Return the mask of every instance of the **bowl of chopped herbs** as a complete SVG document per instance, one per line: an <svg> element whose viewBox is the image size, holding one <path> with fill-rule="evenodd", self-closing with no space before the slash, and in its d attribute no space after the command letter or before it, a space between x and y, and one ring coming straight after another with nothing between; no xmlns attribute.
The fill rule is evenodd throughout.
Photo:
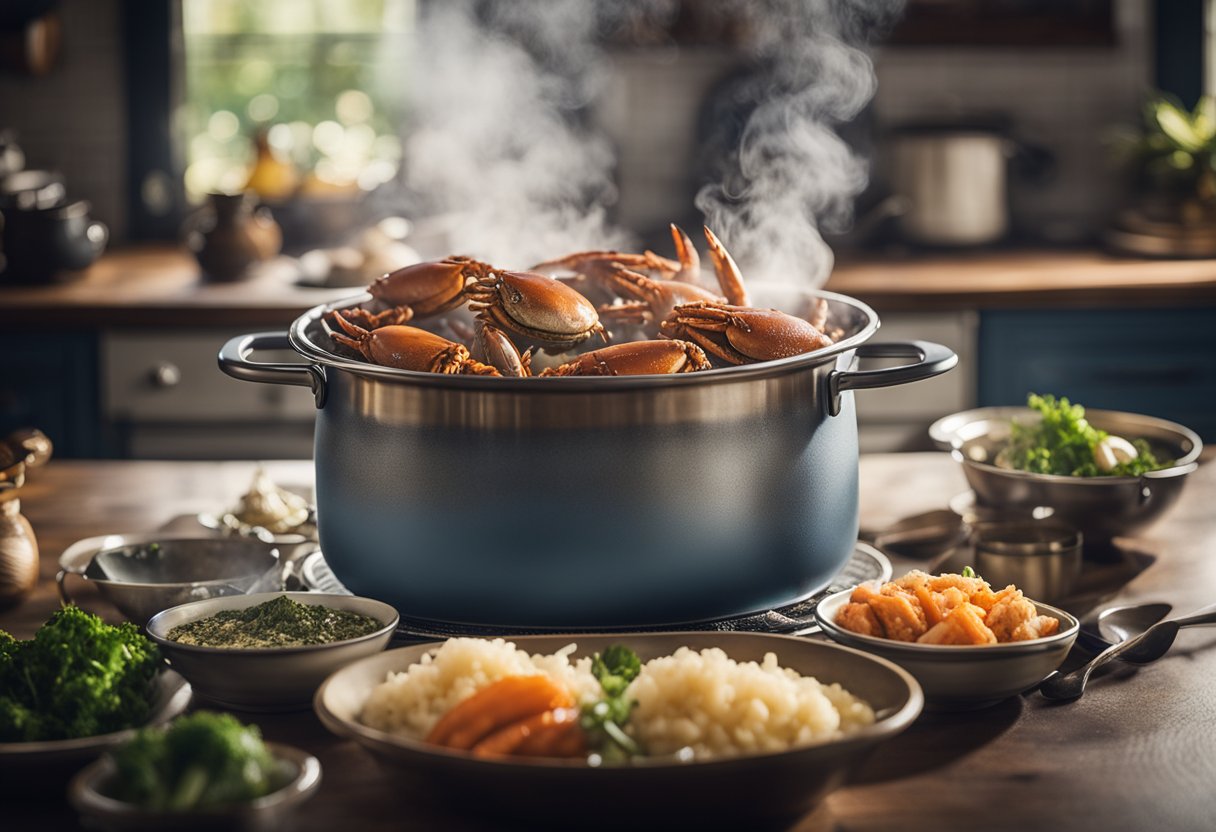
<svg viewBox="0 0 1216 832"><path fill-rule="evenodd" d="M147 630L173 668L189 680L197 696L234 709L257 711L303 710L310 706L314 691L329 674L352 661L380 651L386 646L400 618L393 607L372 599L344 595L303 592L277 592L207 599L188 603L161 612L148 621Z"/></svg>
<svg viewBox="0 0 1216 832"><path fill-rule="evenodd" d="M130 738L138 727L165 722L183 711L191 700L191 689L182 677L164 666L158 647L129 623L114 626L72 605L56 611L30 640L18 640L0 630L0 786L25 788L31 780L55 781L54 773L66 774L113 746Z"/></svg>
<svg viewBox="0 0 1216 832"><path fill-rule="evenodd" d="M962 467L979 508L999 510L1013 517L1032 519L1051 518L1081 531L1089 544L1140 531L1160 519L1176 501L1189 474L1196 469L1203 446L1198 434L1181 425L1154 417L1118 411L1088 409L1061 396L1029 394L1027 407L980 408L943 418L930 427L930 434L941 447L949 448Z"/></svg>
<svg viewBox="0 0 1216 832"><path fill-rule="evenodd" d="M264 742L257 725L246 725L232 715L201 710L179 718L167 726L144 729L80 772L70 783L68 799L90 827L115 830L156 830L267 829L282 825L288 813L315 793L321 781L321 767L315 757L289 746Z"/></svg>

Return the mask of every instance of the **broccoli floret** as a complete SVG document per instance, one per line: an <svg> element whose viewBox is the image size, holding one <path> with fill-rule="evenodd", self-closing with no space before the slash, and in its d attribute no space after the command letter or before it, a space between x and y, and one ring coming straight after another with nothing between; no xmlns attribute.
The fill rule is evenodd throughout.
<svg viewBox="0 0 1216 832"><path fill-rule="evenodd" d="M168 751L163 729L146 728L139 731L132 740L122 746L110 755L116 766L115 796L125 801L149 807L162 807L168 805L169 795L166 783L166 772L169 766Z"/></svg>
<svg viewBox="0 0 1216 832"><path fill-rule="evenodd" d="M30 641L4 643L0 674L0 740L15 741L49 740L89 736L125 729L146 721L150 712L150 685L161 665L158 649L130 623L112 626L72 605L58 610Z"/></svg>
<svg viewBox="0 0 1216 832"><path fill-rule="evenodd" d="M263 742L256 726L246 726L230 715L202 711L179 718L166 730L144 729L135 739L112 753L118 774L113 796L121 800L157 810L185 811L251 800L266 795L277 786L277 765Z"/></svg>

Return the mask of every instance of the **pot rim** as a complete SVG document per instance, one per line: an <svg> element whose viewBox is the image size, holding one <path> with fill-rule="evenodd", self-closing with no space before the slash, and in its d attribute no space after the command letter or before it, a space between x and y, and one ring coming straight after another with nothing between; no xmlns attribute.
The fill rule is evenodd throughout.
<svg viewBox="0 0 1216 832"><path fill-rule="evenodd" d="M347 359L321 348L308 337L306 328L330 311L343 309L372 299L366 292L315 306L296 319L289 329L288 340L294 350L317 365L343 370L362 376L385 381L408 382L427 386L485 391L536 392L615 390L676 386L692 386L767 378L821 365L831 358L849 352L872 337L880 325L879 316L869 305L849 296L820 289L798 290L809 296L822 298L849 306L865 316L865 324L850 336L823 349L766 362L687 373L658 375L537 377L519 378L470 375L451 375L398 369Z"/></svg>

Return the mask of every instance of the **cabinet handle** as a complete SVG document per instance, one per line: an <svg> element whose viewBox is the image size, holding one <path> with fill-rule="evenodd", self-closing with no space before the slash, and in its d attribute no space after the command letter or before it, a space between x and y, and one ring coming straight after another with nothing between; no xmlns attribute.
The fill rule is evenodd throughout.
<svg viewBox="0 0 1216 832"><path fill-rule="evenodd" d="M149 371L149 378L152 385L158 388L171 388L177 386L181 381L182 375L180 369L173 362L161 361Z"/></svg>

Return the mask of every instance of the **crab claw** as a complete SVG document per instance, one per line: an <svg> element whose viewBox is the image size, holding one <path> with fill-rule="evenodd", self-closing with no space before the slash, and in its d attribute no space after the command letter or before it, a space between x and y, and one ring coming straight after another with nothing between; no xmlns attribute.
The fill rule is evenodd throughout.
<svg viewBox="0 0 1216 832"><path fill-rule="evenodd" d="M738 306L750 306L748 295L743 283L739 268L727 250L709 228L705 226L704 231L708 244L711 257L722 294L727 300L728 304Z"/></svg>
<svg viewBox="0 0 1216 832"><path fill-rule="evenodd" d="M696 283L700 274L700 257L690 237L677 224L671 223L670 229L678 259L681 267L679 271L672 275L673 280Z"/></svg>

